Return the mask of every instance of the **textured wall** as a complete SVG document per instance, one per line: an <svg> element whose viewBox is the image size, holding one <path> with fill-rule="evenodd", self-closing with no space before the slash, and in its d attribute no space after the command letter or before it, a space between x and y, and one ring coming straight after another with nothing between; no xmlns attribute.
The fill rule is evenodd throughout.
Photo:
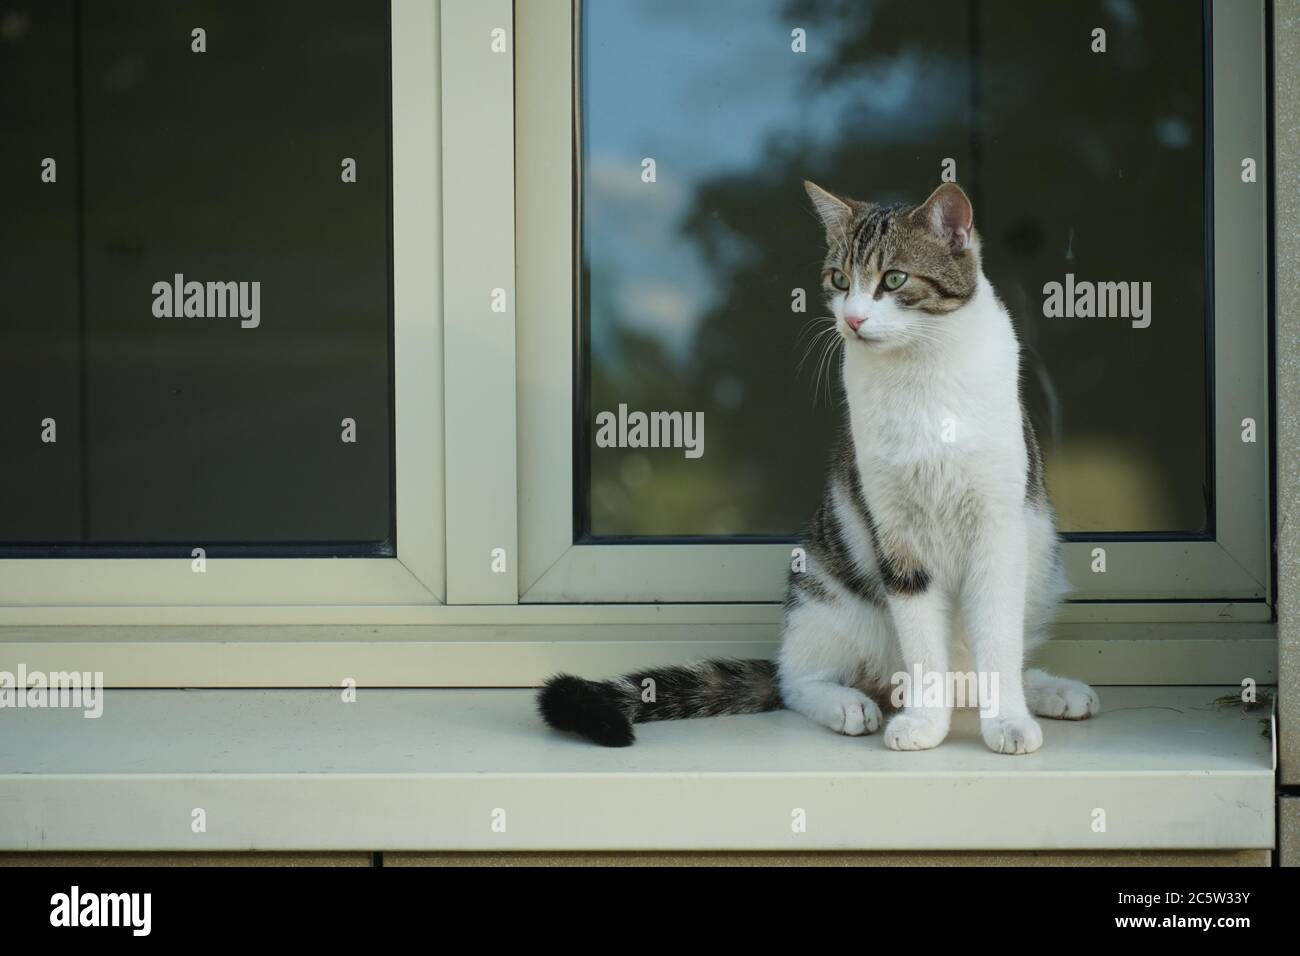
<svg viewBox="0 0 1300 956"><path fill-rule="evenodd" d="M1277 0L1274 9L1275 134L1276 324L1276 419L1277 465L1278 593L1281 707L1280 757L1284 784L1300 784L1300 268L1300 135L1300 0Z"/></svg>
<svg viewBox="0 0 1300 956"><path fill-rule="evenodd" d="M1283 797L1279 802L1278 827L1279 831L1278 854L1278 865L1290 867L1300 867L1300 797Z"/></svg>

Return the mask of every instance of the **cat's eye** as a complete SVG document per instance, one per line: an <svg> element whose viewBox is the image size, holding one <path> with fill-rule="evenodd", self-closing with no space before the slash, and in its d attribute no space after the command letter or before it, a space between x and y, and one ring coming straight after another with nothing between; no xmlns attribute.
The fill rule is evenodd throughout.
<svg viewBox="0 0 1300 956"><path fill-rule="evenodd" d="M884 274L884 284L887 289L892 291L897 289L906 282L908 277L906 273L896 270L890 270Z"/></svg>
<svg viewBox="0 0 1300 956"><path fill-rule="evenodd" d="M831 272L831 281L833 286L840 291L847 291L850 286L849 277L844 273L838 269Z"/></svg>

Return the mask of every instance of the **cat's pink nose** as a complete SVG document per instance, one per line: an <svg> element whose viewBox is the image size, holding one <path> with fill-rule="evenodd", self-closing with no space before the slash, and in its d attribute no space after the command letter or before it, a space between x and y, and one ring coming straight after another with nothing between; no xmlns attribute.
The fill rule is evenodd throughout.
<svg viewBox="0 0 1300 956"><path fill-rule="evenodd" d="M856 332L865 320L865 316L858 316L849 314L845 314L844 318L846 322L853 331Z"/></svg>

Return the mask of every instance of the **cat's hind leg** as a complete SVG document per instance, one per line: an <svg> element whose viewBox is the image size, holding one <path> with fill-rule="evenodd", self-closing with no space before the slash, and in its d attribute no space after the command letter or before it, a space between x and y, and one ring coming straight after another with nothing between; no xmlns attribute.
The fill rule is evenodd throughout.
<svg viewBox="0 0 1300 956"><path fill-rule="evenodd" d="M787 607L782 645L778 657L778 682L782 700L785 706L841 734L856 736L873 733L882 725L882 714L879 705L866 694L851 685L863 662L862 645L854 637L861 628L849 609L823 589L799 591Z"/></svg>
<svg viewBox="0 0 1300 956"><path fill-rule="evenodd" d="M782 696L785 706L841 734L855 736L873 733L881 726L882 716L879 706L860 690L823 679L803 678L783 682Z"/></svg>
<svg viewBox="0 0 1300 956"><path fill-rule="evenodd" d="M1057 677L1039 669L1028 669L1024 673L1025 700L1031 711L1037 716L1065 720L1084 720L1099 713L1101 707L1099 697L1091 687L1082 682L1072 679Z"/></svg>

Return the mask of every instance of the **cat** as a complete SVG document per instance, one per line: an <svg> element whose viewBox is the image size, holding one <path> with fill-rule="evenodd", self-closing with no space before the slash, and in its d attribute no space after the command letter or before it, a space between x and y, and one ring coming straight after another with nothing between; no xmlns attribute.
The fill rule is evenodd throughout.
<svg viewBox="0 0 1300 956"><path fill-rule="evenodd" d="M1042 745L1042 729L1033 716L1077 720L1099 713L1100 699L1086 684L1024 667L1032 652L1046 640L1048 624L1067 589L1040 451L1020 394L1020 348L1009 315L983 272L971 201L956 183L943 183L920 206L882 205L843 198L807 181L803 184L827 234L822 286L843 346L840 365L848 421L833 455L822 501L801 544L806 564L789 575L781 645L776 660L720 660L651 669L602 682L557 674L539 691L538 706L546 723L611 747L632 744L634 722L792 709L841 734L856 736L882 730L885 747L907 751L935 748L949 735L952 695L898 694L900 674L947 675L972 672L986 682L979 702L981 735L989 749L1002 754L1031 754Z"/></svg>

